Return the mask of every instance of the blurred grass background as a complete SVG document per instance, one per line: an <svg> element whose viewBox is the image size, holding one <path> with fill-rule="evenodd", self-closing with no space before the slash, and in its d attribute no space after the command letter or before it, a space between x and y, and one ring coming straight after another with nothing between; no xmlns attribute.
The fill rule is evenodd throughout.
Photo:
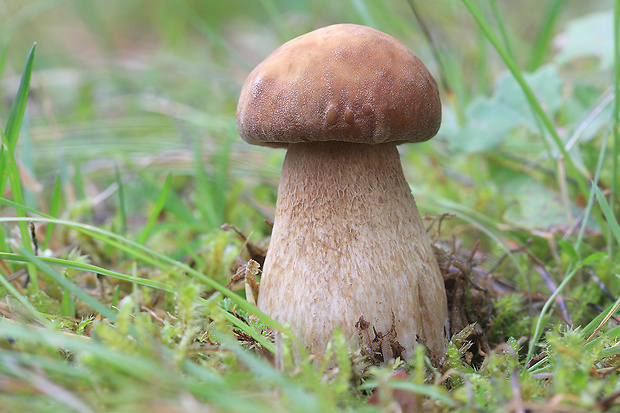
<svg viewBox="0 0 620 413"><path fill-rule="evenodd" d="M5 111L17 89L26 51L36 40L38 49L29 106L17 148L26 205L49 213L49 199L58 177L63 189L60 210L72 217L88 215L90 220L137 232L145 224L167 174L172 174L173 190L163 209L167 219L157 221L149 236L163 241L171 234L188 242L228 221L261 237L270 233L262 218L272 218L282 151L250 147L237 137L234 118L238 93L248 72L282 42L318 27L338 22L364 23L394 35L414 50L434 73L442 89L444 117L441 133L429 143L401 147L407 174L424 212L434 213L460 211L484 231L495 231L494 237L522 242L534 232L544 255L553 253L547 242L558 234L565 237L584 205L587 195L577 183L592 180L600 146L594 138L600 135L611 110L609 97L612 75L610 41L604 39L610 32L592 33L587 25L571 30L587 17L602 14L604 21L611 20L611 1L538 3L531 1L490 3L481 9L519 67L535 73L531 84L565 142L575 136L569 160L560 160L551 138L533 115L502 61L463 4L447 1L414 4L437 47L434 52L407 1L375 2L357 0L339 2L271 1L169 1L149 2L4 1L1 5L2 93ZM480 237L486 250L492 252L498 242L471 228L471 223L456 229L470 244ZM613 179L610 157L605 157L601 180L608 189ZM585 38L593 43L580 49L569 42ZM569 168L571 159L579 171Z"/></svg>
<svg viewBox="0 0 620 413"><path fill-rule="evenodd" d="M620 72L614 37L618 1L432 1L257 1L127 0L119 1L0 0L0 125L5 128L31 45L37 43L28 103L15 152L25 207L71 222L91 224L191 266L197 273L225 284L243 243L232 233L218 230L226 222L233 224L257 243L265 246L271 228L262 220L273 218L279 172L284 151L248 146L238 137L234 118L240 89L249 71L283 42L321 26L342 22L365 24L391 34L413 49L439 81L445 115L439 135L429 143L401 146L404 168L423 214L455 213L443 228L442 235L469 250L480 239L479 255L488 269L507 251L527 244L528 255L512 255L499 270L499 276L522 296L535 297L551 305L549 279L564 286L573 326L586 325L620 294L617 259L620 237L612 225L620 211L618 200L618 99L614 96ZM120 249L105 237L80 234L64 225L49 226L43 221L36 225L42 253L166 283L165 289L178 292L163 305L144 305L189 320L199 316L179 314L192 308L211 286L191 284L181 272L162 266L154 276L153 264L137 257L138 248ZM74 331L93 305L80 308L80 300L65 300L68 286L52 288L47 274L39 292L37 283L19 290L40 312L75 317ZM513 313L501 325L516 331L494 331L498 338L534 336L527 355L531 356L549 318L535 315L518 328ZM0 210L0 250L28 256L16 247L24 236L10 219L17 211L5 203ZM83 275L85 267L62 274L94 296L99 284ZM512 60L540 103L538 112L507 68ZM121 294L152 304L159 293L144 289L138 299L135 280L129 279ZM97 300L117 304L119 290L112 286ZM5 277L22 269L22 265L9 261L0 269ZM610 207L607 215L591 184L594 180ZM482 30L485 26L494 33L503 50L499 52ZM2 198L17 201L9 184ZM537 270L541 264L549 274L545 279ZM476 21L472 7L480 11L481 24ZM325 389L321 396L338 398ZM592 272L607 291L593 281ZM534 322L545 320L535 332Z"/></svg>
<svg viewBox="0 0 620 413"><path fill-rule="evenodd" d="M34 180L25 193L29 206L45 208L39 192L52 187L55 177L59 173L70 204L86 196L76 184L81 175L114 182L116 164L129 186L138 172L146 168L150 175L172 171L179 177L194 175L197 161L211 167L218 153L230 153L230 164L230 182L233 187L244 179L244 188L234 195L253 193L258 180L276 184L281 154L246 146L236 136L234 117L238 92L248 72L281 42L321 26L338 22L366 23L393 35L415 50L439 80L443 71L445 112L442 132L431 144L402 148L408 155L411 181L422 193L433 192L459 202L484 197L466 204L488 211L494 202L488 202L483 183L488 177L488 168L499 162L478 163L462 152L491 152L490 158L502 149L530 160L540 158L541 139L523 139L522 133L500 138L505 147L496 152L469 146L457 132L467 126L468 108L478 98L492 95L505 67L463 6L453 2L420 3L416 6L438 46L443 68L438 64L407 2L345 2L266 1L196 2L172 1L142 2L3 1L1 5L2 91L5 109L15 94L27 49L36 41L38 51L27 121L22 130L19 153L25 171ZM532 1L496 4L518 66L534 70L546 63L557 63L559 54L553 43L559 44L567 23L586 13L610 10L611 1L540 5ZM585 88L584 95L611 86L597 70L586 70L597 64L595 57L562 63L559 68L560 95L551 97L564 100L576 88ZM202 213L201 221L217 220L198 223L212 228L222 221L223 205ZM586 108L578 107L564 116L582 116ZM423 179L412 179L423 171L434 171ZM489 116L505 114L491 106ZM128 204L130 216L136 211L135 204ZM132 191L126 190L127 202L132 202ZM486 7L487 19L494 20L491 10ZM200 149L200 159L195 159L195 149ZM457 174L446 182L446 174Z"/></svg>
<svg viewBox="0 0 620 413"><path fill-rule="evenodd" d="M229 153L231 165L229 183L235 186L243 178L245 194L252 193L257 180L277 182L280 154L244 145L236 135L234 117L238 92L248 72L281 42L321 26L338 22L366 23L395 36L413 49L440 79L440 68L407 2L345 2L266 1L197 2L174 0L153 2L4 1L1 5L2 83L3 102L8 105L16 90L27 50L36 40L38 52L27 121L22 130L20 159L34 181L25 194L30 206L44 208L37 196L47 188L52 188L57 173L68 189L70 204L86 195L75 184L79 175L115 181L115 165L128 173L121 174L130 186L134 176L145 168L151 173L172 171L178 177L194 175L196 161L212 167L219 153ZM468 137L456 133L467 125L467 110L477 98L491 96L505 67L461 4L440 1L416 6L436 42L443 65L445 114L442 133L428 146L402 148L408 154L411 182L424 193L433 192L459 202L486 194L479 181L488 179L488 171L462 152L507 152L530 160L540 158L542 141L513 134L499 151L480 150L456 139ZM534 70L544 63L557 63L558 53L552 43L560 43L566 23L586 13L610 10L611 1L540 5L532 1L497 4L514 58L520 67ZM585 88L584 95L611 86L597 70L586 70L596 64L596 57L560 65L557 83L577 78L576 84L561 84L560 95L551 97L562 100L576 88ZM222 222L224 207L220 205L202 213L201 224L212 228ZM485 211L493 207L486 198L465 203ZM577 108L564 116L583 115L584 108ZM434 171L423 179L412 178L423 171ZM130 215L136 211L135 204L128 204ZM491 10L487 8L487 19L494 20ZM453 173L457 175L445 182L445 175ZM201 158L196 160L195 150L200 148ZM430 167L430 161L439 162L439 167ZM126 190L127 203L133 191ZM490 159L486 167L499 163ZM459 180L470 181L464 187Z"/></svg>

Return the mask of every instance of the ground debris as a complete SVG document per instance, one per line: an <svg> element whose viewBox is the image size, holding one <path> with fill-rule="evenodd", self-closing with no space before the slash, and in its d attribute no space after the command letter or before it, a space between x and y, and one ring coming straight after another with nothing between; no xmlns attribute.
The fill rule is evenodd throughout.
<svg viewBox="0 0 620 413"><path fill-rule="evenodd" d="M485 280L487 275L485 271L478 267L480 260L477 255L478 242L470 251L461 250L453 243L451 248L447 249L444 244L436 242L433 247L444 281L448 302L448 314L449 336L462 335L465 330L468 336L461 339L472 342L466 353L462 355L465 362L471 364L475 354L484 357L490 353L490 347L487 337L487 333L492 326L493 305L491 296L487 288L479 284L480 280Z"/></svg>
<svg viewBox="0 0 620 413"><path fill-rule="evenodd" d="M401 357L405 349L397 340L397 333L395 327L395 317L392 312L392 324L389 330L384 333L376 330L374 326L372 327L374 338L371 339L369 331L370 323L364 319L363 314L359 319L354 326L358 329L360 352L360 357L367 360L367 364L372 365L384 363L386 359L383 349L386 341L390 348L394 358Z"/></svg>
<svg viewBox="0 0 620 413"><path fill-rule="evenodd" d="M240 344L244 347L272 363L274 363L274 354L272 353L257 341L256 339L246 332L239 328L232 328L232 331ZM246 318L234 311L228 311L228 313L232 315L248 326L251 329L253 329L266 338L269 342L274 343L275 339L274 333L272 330L267 328L263 329L256 329Z"/></svg>
<svg viewBox="0 0 620 413"><path fill-rule="evenodd" d="M255 261L262 267L264 263L267 251L266 249L261 247L256 244L249 241L252 234L245 236L242 232L232 225L226 223L219 228L224 231L234 231L237 235L243 242L244 247L247 251L250 259Z"/></svg>

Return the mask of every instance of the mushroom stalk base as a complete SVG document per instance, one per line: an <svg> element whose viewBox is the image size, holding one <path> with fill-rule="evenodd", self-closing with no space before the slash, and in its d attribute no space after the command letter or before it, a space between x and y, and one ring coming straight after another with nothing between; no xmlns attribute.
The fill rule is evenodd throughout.
<svg viewBox="0 0 620 413"><path fill-rule="evenodd" d="M331 142L290 144L284 163L280 181L274 227L261 282L258 307L281 323L288 323L309 352L323 354L335 326L341 329L352 345L357 345L386 361L397 356L410 359L415 343L425 343L433 358L443 358L445 350L447 309L443 280L412 194L404 176L396 146L391 143L372 145ZM381 334L384 338L375 340Z"/></svg>

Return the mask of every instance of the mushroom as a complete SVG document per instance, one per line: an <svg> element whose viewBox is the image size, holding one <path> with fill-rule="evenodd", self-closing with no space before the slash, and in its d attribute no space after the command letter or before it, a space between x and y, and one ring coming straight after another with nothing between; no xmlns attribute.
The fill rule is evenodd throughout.
<svg viewBox="0 0 620 413"><path fill-rule="evenodd" d="M425 344L434 358L442 358L445 353L447 306L443 279L409 186L404 176L396 144L427 141L437 133L441 120L441 105L436 82L418 57L395 38L369 27L351 24L338 24L319 29L296 38L279 47L250 73L242 89L237 110L237 126L242 139L252 144L287 148L280 179L273 231L261 278L258 307L281 323L287 323L309 352L323 354L335 327L339 327L351 344L378 350L385 361L396 357L411 358L416 342Z"/></svg>

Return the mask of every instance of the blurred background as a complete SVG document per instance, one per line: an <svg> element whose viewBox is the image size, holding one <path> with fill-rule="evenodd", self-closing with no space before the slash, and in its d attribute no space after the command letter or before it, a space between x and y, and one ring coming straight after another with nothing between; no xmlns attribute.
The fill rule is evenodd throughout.
<svg viewBox="0 0 620 413"><path fill-rule="evenodd" d="M0 0L0 123L4 128L30 48L37 43L29 102L16 151L26 206L73 220L91 222L145 243L159 251L181 256L210 242L225 221L258 240L267 239L270 229L262 219L273 219L278 177L284 151L249 146L238 137L234 118L239 91L250 70L283 42L321 26L344 22L365 24L391 34L411 48L429 68L440 84L444 109L443 126L437 137L428 143L401 146L405 170L423 214L455 213L441 236L454 237L467 246L481 239L481 249L496 259L507 250L531 240L531 251L545 261L561 261L555 241L572 237L584 221L593 246L606 243L598 221L583 218L586 200L575 179L592 180L602 146L606 145L613 105L613 1L520 1L474 2L519 67L570 153L570 166L554 147L553 139L532 113L520 88L465 6L458 1L278 0L241 1L151 0ZM614 180L612 156L602 157L600 187L608 189ZM56 181L62 189L57 207L51 208ZM156 204L167 184L170 189L160 210ZM51 240L50 248L60 248L66 239ZM142 231L155 210L157 221ZM1 214L10 216L15 211L3 207Z"/></svg>

